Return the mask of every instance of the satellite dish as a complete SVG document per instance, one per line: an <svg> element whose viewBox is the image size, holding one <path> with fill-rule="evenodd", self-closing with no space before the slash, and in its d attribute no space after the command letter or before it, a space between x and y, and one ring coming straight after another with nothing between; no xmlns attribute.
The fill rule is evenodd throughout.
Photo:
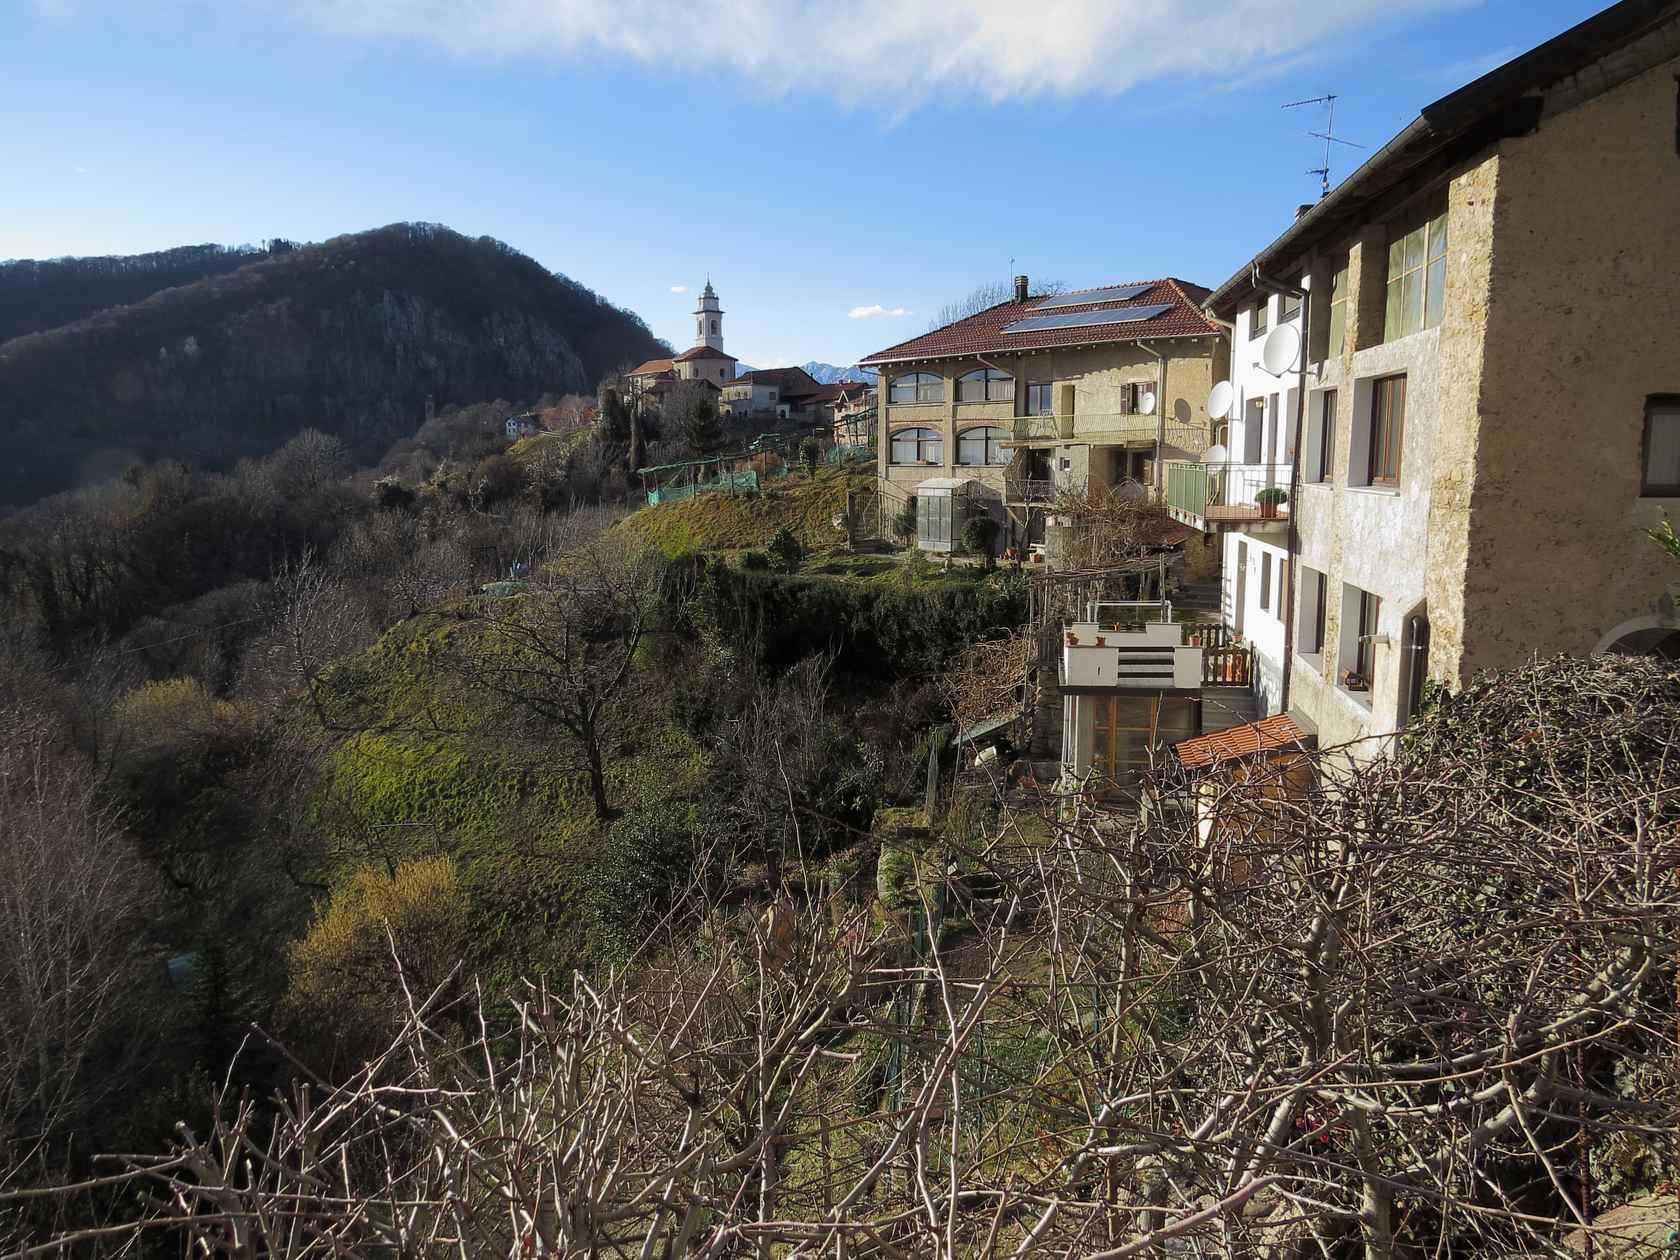
<svg viewBox="0 0 1680 1260"><path fill-rule="evenodd" d="M1145 391L1138 400L1141 414L1153 414L1156 406L1156 397L1154 391Z"/></svg>
<svg viewBox="0 0 1680 1260"><path fill-rule="evenodd" d="M1220 381L1213 387L1206 404L1208 415L1215 420L1227 418L1234 399L1234 389L1229 381Z"/></svg>
<svg viewBox="0 0 1680 1260"><path fill-rule="evenodd" d="M1229 457L1227 449L1221 444L1215 443L1204 452L1203 459L1204 465L1213 465L1226 463Z"/></svg>
<svg viewBox="0 0 1680 1260"><path fill-rule="evenodd" d="M1285 324L1277 327L1268 334L1262 349L1262 364L1266 371L1275 376L1281 376L1295 367L1300 347L1300 334L1293 325Z"/></svg>

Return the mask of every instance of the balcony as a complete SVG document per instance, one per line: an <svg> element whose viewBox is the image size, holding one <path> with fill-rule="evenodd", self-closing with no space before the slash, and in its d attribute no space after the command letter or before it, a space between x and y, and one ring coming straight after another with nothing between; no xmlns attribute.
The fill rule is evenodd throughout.
<svg viewBox="0 0 1680 1260"><path fill-rule="evenodd" d="M1135 624L1094 622L1066 622L1059 681L1064 689L1187 690L1201 687L1203 680L1203 646L1181 623L1165 622Z"/></svg>
<svg viewBox="0 0 1680 1260"><path fill-rule="evenodd" d="M1291 507L1287 500L1291 476L1291 464L1244 464L1230 463L1210 465L1187 461L1167 461L1164 466L1166 503L1173 518L1205 531L1235 527L1264 526L1287 523Z"/></svg>
<svg viewBox="0 0 1680 1260"><path fill-rule="evenodd" d="M1159 438L1164 438L1165 444L1189 451L1200 451L1207 443L1206 429L1169 420L1165 422L1151 414L1093 412L1080 412L1072 414L1020 416L1013 420L1011 445L1048 446L1066 443L1152 447Z"/></svg>
<svg viewBox="0 0 1680 1260"><path fill-rule="evenodd" d="M1074 416L1070 415L1031 415L1016 417L1013 422L1012 442L1018 444L1035 444L1046 445L1072 440Z"/></svg>
<svg viewBox="0 0 1680 1260"><path fill-rule="evenodd" d="M1006 477L1006 502L1013 505L1047 505L1054 500L1056 492L1055 482L1047 478L1020 477L1011 472Z"/></svg>

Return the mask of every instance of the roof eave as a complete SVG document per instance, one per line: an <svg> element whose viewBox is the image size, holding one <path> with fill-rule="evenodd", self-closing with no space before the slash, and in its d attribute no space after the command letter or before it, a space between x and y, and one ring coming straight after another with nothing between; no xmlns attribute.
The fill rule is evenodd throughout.
<svg viewBox="0 0 1680 1260"><path fill-rule="evenodd" d="M1142 340L1159 340L1209 337L1221 335L1222 330L1210 325L1207 329L1187 332L1138 334L1096 341L1025 347L1008 345L983 347L958 351L896 355L890 357L874 356L859 361L858 367L953 359L974 358L979 355L990 355L1044 351L1075 350L1127 344Z"/></svg>

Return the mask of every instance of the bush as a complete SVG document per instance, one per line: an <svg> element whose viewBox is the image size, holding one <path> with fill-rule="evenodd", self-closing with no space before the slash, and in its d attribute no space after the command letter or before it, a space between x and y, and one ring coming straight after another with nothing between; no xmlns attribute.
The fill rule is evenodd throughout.
<svg viewBox="0 0 1680 1260"><path fill-rule="evenodd" d="M648 930L658 921L691 874L702 845L704 830L694 806L670 800L632 810L614 822L593 865L588 897L594 932L605 954L622 958L635 952Z"/></svg>
<svg viewBox="0 0 1680 1260"><path fill-rule="evenodd" d="M771 565L769 556L763 551L756 550L745 553L741 559L741 566L744 570L759 572L769 571Z"/></svg>
<svg viewBox="0 0 1680 1260"><path fill-rule="evenodd" d="M404 979L416 1001L423 1001L452 973L466 944L466 908L451 859L440 855L399 864L390 873L363 867L335 892L303 938L288 950L291 981L285 1004L287 1021L312 1044L322 1067L335 1076L352 1069L385 1044L407 1013L392 954L393 941Z"/></svg>
<svg viewBox="0 0 1680 1260"><path fill-rule="evenodd" d="M796 571L805 558L805 549L791 529L784 525L777 530L767 548L770 557L777 568L784 572L791 573Z"/></svg>
<svg viewBox="0 0 1680 1260"><path fill-rule="evenodd" d="M1000 530L999 522L988 514L971 516L965 523L963 530L963 543L969 551L983 554L989 566L993 559L993 549Z"/></svg>
<svg viewBox="0 0 1680 1260"><path fill-rule="evenodd" d="M820 445L815 436L807 436L800 443L798 449L798 460L809 476L814 476L822 454Z"/></svg>
<svg viewBox="0 0 1680 1260"><path fill-rule="evenodd" d="M892 519L892 529L894 534L901 542L908 543L913 540L917 532L917 516L915 503L913 499L906 503Z"/></svg>
<svg viewBox="0 0 1680 1260"><path fill-rule="evenodd" d="M382 510L406 511L414 505L416 498L416 491L394 476L387 476L376 482L374 488L374 500L376 507Z"/></svg>

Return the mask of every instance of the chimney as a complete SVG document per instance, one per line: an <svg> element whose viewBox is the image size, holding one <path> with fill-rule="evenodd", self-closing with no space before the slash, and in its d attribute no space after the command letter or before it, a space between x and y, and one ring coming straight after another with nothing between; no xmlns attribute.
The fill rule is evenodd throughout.
<svg viewBox="0 0 1680 1260"><path fill-rule="evenodd" d="M1023 303L1027 301L1029 293L1029 284L1027 275L1016 275L1014 279L1014 299L1016 303Z"/></svg>
<svg viewBox="0 0 1680 1260"><path fill-rule="evenodd" d="M1305 203L1297 206L1294 216L1294 220L1298 221L1314 208L1314 203Z"/></svg>

